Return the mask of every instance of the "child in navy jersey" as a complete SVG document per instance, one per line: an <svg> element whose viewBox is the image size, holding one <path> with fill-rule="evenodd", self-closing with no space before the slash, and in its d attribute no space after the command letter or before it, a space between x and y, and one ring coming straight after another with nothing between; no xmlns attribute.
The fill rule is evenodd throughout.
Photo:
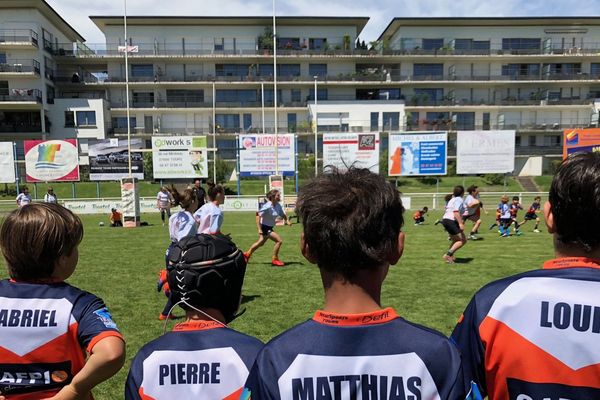
<svg viewBox="0 0 600 400"><path fill-rule="evenodd" d="M125 355L125 344L108 310L101 299L64 282L74 271L78 261L78 246L83 237L83 226L80 219L68 209L54 203L36 203L18 209L7 215L0 231L0 244L11 280L0 280L0 399L17 400L42 399L89 399L92 388L114 375L123 366Z"/></svg>
<svg viewBox="0 0 600 400"><path fill-rule="evenodd" d="M125 389L125 399L153 400L170 399L215 399L238 400L251 367L262 344L259 340L234 331L225 325L235 318L239 306L246 264L243 254L227 236L200 234L196 236L185 237L172 247L169 256L168 280L173 301L186 311L186 321L175 326L173 330L143 346L132 362Z"/></svg>
<svg viewBox="0 0 600 400"><path fill-rule="evenodd" d="M460 356L457 349L441 334L402 319L394 309L381 306L381 288L389 268L400 260L404 246L404 235L401 231L404 210L398 191L382 177L363 169L351 168L345 175L336 171L317 177L303 187L300 193L297 212L304 227L301 243L302 253L308 261L318 265L325 291L324 308L315 313L313 318L285 332L269 342L259 354L246 384L245 399L370 399L374 398L425 399L464 399L465 393Z"/></svg>

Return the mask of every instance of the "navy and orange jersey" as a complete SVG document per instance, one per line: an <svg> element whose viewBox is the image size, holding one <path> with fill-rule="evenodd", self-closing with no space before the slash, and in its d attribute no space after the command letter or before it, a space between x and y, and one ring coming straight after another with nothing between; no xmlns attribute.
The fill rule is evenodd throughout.
<svg viewBox="0 0 600 400"><path fill-rule="evenodd" d="M262 400L267 399L404 399L464 399L466 395L459 352L447 338L437 332L409 322L397 316L393 309L388 308L376 312L356 315L336 314L318 311L313 318L283 333L269 342L259 354L248 379L242 399Z"/></svg>
<svg viewBox="0 0 600 400"><path fill-rule="evenodd" d="M516 204L512 203L510 205L510 213L511 217L516 218L518 213L518 210L522 210L523 208L521 204L519 203Z"/></svg>
<svg viewBox="0 0 600 400"><path fill-rule="evenodd" d="M1 280L0 285L0 392L10 400L39 399L53 396L75 376L84 366L87 352L92 352L96 343L109 336L121 337L117 327L103 301L94 295L76 288L66 283L38 284Z"/></svg>
<svg viewBox="0 0 600 400"><path fill-rule="evenodd" d="M535 214L540 208L540 203L538 203L534 202L529 208L527 212L529 214Z"/></svg>
<svg viewBox="0 0 600 400"><path fill-rule="evenodd" d="M471 380L479 386L483 395L487 394L490 400L537 399L600 399L600 296L600 261L581 258L562 258L546 262L543 269L506 278L489 284L476 293L460 319L451 337L462 352L466 380Z"/></svg>
<svg viewBox="0 0 600 400"><path fill-rule="evenodd" d="M125 399L157 400L162 399L220 399L235 400L239 399L246 379L257 354L264 344L259 340L227 328L215 321L191 321L176 325L174 330L150 342L142 347L132 362L125 388Z"/></svg>

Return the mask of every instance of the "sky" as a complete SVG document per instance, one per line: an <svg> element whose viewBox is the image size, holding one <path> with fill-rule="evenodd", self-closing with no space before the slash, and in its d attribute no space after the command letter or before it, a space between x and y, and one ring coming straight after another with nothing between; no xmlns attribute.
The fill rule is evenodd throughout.
<svg viewBox="0 0 600 400"><path fill-rule="evenodd" d="M367 42L377 39L393 17L465 17L536 16L600 16L600 0L580 0L576 2L555 0L397 0L276 0L276 16L356 16L367 17L371 19L359 37ZM127 15L198 16L272 16L272 0L127 0ZM81 0L45 0L91 44L105 42L101 31L89 20L88 15L124 15L124 0L95 0L88 3Z"/></svg>

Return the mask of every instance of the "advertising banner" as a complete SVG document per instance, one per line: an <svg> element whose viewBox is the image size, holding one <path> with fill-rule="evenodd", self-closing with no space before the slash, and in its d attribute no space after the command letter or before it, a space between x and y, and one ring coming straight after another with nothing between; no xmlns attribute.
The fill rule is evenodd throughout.
<svg viewBox="0 0 600 400"><path fill-rule="evenodd" d="M63 203L64 207L78 214L107 214L107 220L112 208L116 208L119 212L123 212L123 204L122 200L112 200L80 201L74 200L76 201L67 201ZM140 213L151 213L156 212L156 199L151 199L149 200L140 200Z"/></svg>
<svg viewBox="0 0 600 400"><path fill-rule="evenodd" d="M153 162L153 173L154 179L163 179L204 178L208 177L208 161L207 140L206 136L156 136L152 138Z"/></svg>
<svg viewBox="0 0 600 400"><path fill-rule="evenodd" d="M284 134L278 135L278 158L276 161L275 152L276 135L272 134L240 134L239 138L240 156L240 176L265 176L274 175L277 168L280 175L289 176L294 176L295 172L295 139L293 134ZM275 167L277 162L278 168Z"/></svg>
<svg viewBox="0 0 600 400"><path fill-rule="evenodd" d="M401 132L397 134L390 134L389 138L388 157L388 176L413 176L436 175L447 175L447 132Z"/></svg>
<svg viewBox="0 0 600 400"><path fill-rule="evenodd" d="M379 148L380 144L378 131L370 133L325 133L323 136L323 164L324 170L332 166L341 171L345 171L351 166L370 169L373 173L379 173Z"/></svg>
<svg viewBox="0 0 600 400"><path fill-rule="evenodd" d="M565 130L563 136L563 158L566 158L570 154L578 152L600 152L600 129L596 128L591 128L589 129L575 129Z"/></svg>
<svg viewBox="0 0 600 400"><path fill-rule="evenodd" d="M256 212L258 208L258 198L246 198L226 197L223 204L219 207L224 211L228 212L233 211L245 211Z"/></svg>
<svg viewBox="0 0 600 400"><path fill-rule="evenodd" d="M76 139L65 139L63 140L28 140L24 141L26 172L26 182L79 181L79 164L78 145Z"/></svg>
<svg viewBox="0 0 600 400"><path fill-rule="evenodd" d="M515 167L515 130L487 130L485 131L457 131L457 174L509 173L514 171Z"/></svg>
<svg viewBox="0 0 600 400"><path fill-rule="evenodd" d="M0 183L13 183L16 181L15 176L15 164L13 146L13 142L0 142Z"/></svg>
<svg viewBox="0 0 600 400"><path fill-rule="evenodd" d="M128 167L129 159L127 139L110 139L108 140L88 140L88 146L90 173L90 180L94 181L119 180L128 176ZM143 148L142 138L131 139L132 157L131 155L132 172L132 176L140 180L144 179L143 157L141 152L136 152L132 150L138 150Z"/></svg>

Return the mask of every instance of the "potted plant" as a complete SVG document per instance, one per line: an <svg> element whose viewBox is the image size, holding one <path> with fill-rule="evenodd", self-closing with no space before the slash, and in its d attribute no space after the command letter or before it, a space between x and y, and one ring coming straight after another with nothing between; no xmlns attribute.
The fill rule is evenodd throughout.
<svg viewBox="0 0 600 400"><path fill-rule="evenodd" d="M350 35L344 35L343 38L343 50L347 51L351 50L350 49L351 38Z"/></svg>

